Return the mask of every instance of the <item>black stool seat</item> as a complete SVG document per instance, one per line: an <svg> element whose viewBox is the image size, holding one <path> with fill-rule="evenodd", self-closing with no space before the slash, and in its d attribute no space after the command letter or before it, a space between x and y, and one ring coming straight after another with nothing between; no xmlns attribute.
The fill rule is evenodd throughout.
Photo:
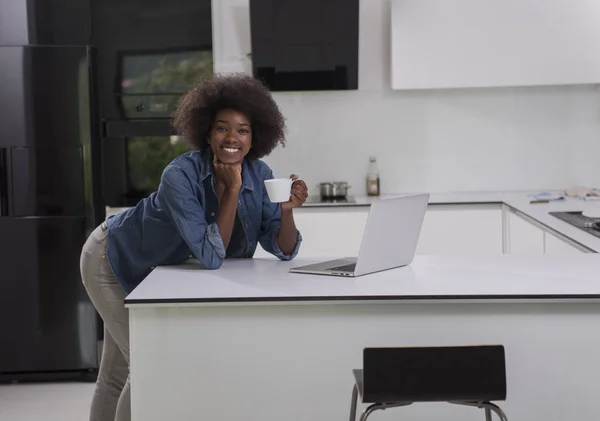
<svg viewBox="0 0 600 421"><path fill-rule="evenodd" d="M491 412L496 413L501 420L508 421L502 410L490 401L506 400L506 376L504 347L500 345L486 345L482 346L386 348L365 348L363 355L363 369L353 370L355 381L352 398L350 421L355 421L359 395L362 403L372 404L364 411L360 419L364 421L373 411L396 407L405 406L418 402L444 402L481 408L485 410L486 421L491 421Z"/></svg>

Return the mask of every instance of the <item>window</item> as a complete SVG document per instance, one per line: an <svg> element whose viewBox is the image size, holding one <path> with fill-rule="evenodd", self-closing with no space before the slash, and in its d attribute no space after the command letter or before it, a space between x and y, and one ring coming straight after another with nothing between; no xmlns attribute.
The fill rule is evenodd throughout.
<svg viewBox="0 0 600 421"><path fill-rule="evenodd" d="M155 191L159 185L161 176L164 169L174 158L189 150L187 144L183 138L176 136L168 137L137 137L127 139L128 173L129 196L131 200L137 201Z"/></svg>
<svg viewBox="0 0 600 421"><path fill-rule="evenodd" d="M123 117L127 119L138 118L170 118L180 96L190 88L198 79L211 75L213 71L212 52L209 48L208 50L199 50L167 52L151 54L143 53L122 55L121 82L121 103Z"/></svg>
<svg viewBox="0 0 600 421"><path fill-rule="evenodd" d="M123 54L122 59L122 71L120 101L123 117L127 119L164 119L169 123L179 99L198 79L211 75L213 71L212 54L211 50L189 50L191 51L168 52L148 54ZM126 138L128 196L126 201L132 204L147 196L157 189L164 168L176 157L189 150L188 146L184 139L173 135L148 133L148 136L139 136Z"/></svg>

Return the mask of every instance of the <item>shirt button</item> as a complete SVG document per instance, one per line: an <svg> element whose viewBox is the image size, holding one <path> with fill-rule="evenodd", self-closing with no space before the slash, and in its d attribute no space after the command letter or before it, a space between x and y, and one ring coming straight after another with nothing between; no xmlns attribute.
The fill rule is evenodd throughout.
<svg viewBox="0 0 600 421"><path fill-rule="evenodd" d="M214 217L215 215L214 211L213 213L212 211L210 215Z"/></svg>

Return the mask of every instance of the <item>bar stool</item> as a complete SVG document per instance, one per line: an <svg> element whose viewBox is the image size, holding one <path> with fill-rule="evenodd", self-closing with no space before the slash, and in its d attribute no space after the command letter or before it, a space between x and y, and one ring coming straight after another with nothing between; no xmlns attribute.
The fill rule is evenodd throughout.
<svg viewBox="0 0 600 421"><path fill-rule="evenodd" d="M353 370L355 382L352 394L350 421L356 421L356 417L359 395L363 404L370 404L360 416L360 421L365 421L374 411L406 406L420 402L447 402L451 404L476 407L484 410L486 421L492 421L492 413L496 414L501 421L507 421L507 417L501 408L490 401L506 401L506 375L504 346L499 345L478 346L382 348L365 348L363 352L363 369Z"/></svg>

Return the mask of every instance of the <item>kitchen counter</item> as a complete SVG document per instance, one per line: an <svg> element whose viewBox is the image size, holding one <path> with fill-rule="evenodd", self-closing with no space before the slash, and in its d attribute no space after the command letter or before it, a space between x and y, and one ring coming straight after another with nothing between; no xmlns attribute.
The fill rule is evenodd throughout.
<svg viewBox="0 0 600 421"><path fill-rule="evenodd" d="M461 301L502 300L532 301L549 300L571 301L584 300L600 300L600 254L582 254L561 257L551 256L528 257L509 255L483 257L417 256L410 266L351 279L347 278L287 273L290 267L313 263L309 260L279 261L275 259L234 259L225 261L223 267L217 271L205 271L194 259L181 266L157 267L126 299L127 307L160 305L201 304L275 303L333 301Z"/></svg>
<svg viewBox="0 0 600 421"><path fill-rule="evenodd" d="M371 346L440 346L501 343L506 349L508 400L500 403L510 419L556 421L596 418L600 384L597 379L600 315L600 254L528 257L511 255L471 258L465 257L417 256L411 266L356 278L344 278L287 273L288 267L309 261L282 262L274 259L229 260L217 271L205 271L192 261L176 267L159 267L126 298L130 321L132 421L162 421L166 419L217 419L225 421L256 418L264 421L339 420L348 418L353 369L362 367L362 349ZM461 409L442 404L420 404L388 411L377 416L383 421L398 419L442 419L450 421L480 421L484 413L471 408Z"/></svg>

